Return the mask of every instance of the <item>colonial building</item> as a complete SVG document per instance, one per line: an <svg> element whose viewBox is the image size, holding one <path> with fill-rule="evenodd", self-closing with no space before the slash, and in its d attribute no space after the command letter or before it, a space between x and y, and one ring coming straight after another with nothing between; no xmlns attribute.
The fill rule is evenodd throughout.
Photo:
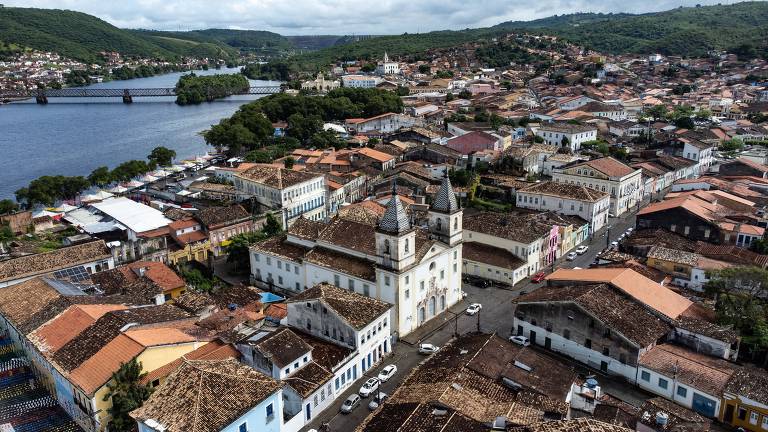
<svg viewBox="0 0 768 432"><path fill-rule="evenodd" d="M578 125L565 123L552 123L543 125L536 131L536 135L544 139L547 144L568 148L575 153L580 149L583 142L597 140L597 128L593 126Z"/></svg>
<svg viewBox="0 0 768 432"><path fill-rule="evenodd" d="M579 216L590 223L590 232L594 233L603 227L607 221L610 204L609 194L582 186L570 184L553 182L540 182L532 185L516 192L516 206L520 208L526 208L543 211L553 211L559 214Z"/></svg>
<svg viewBox="0 0 768 432"><path fill-rule="evenodd" d="M554 169L552 175L553 181L584 186L603 192L610 193L611 213L615 216L621 215L640 203L643 197L642 176L640 169L634 169L611 157L605 157L584 162L577 162Z"/></svg>
<svg viewBox="0 0 768 432"><path fill-rule="evenodd" d="M315 80L302 82L301 86L302 90L313 90L324 93L335 89L339 87L340 83L336 80L326 80L322 73L318 73L318 74Z"/></svg>
<svg viewBox="0 0 768 432"><path fill-rule="evenodd" d="M445 177L428 212L428 228L419 228L414 225L399 196L395 191L377 224L336 217L327 224L300 218L284 237L270 239L251 247L251 277L258 284L297 294L323 281L394 305L390 327L402 337L459 301L461 288L462 232L462 211L459 207L449 179Z"/></svg>
<svg viewBox="0 0 768 432"><path fill-rule="evenodd" d="M252 199L266 210L281 209L283 226L288 227L300 216L310 220L323 220L326 216L326 202L327 188L324 175L315 173L296 171L270 165L264 165L260 164L234 174L234 184L242 198Z"/></svg>

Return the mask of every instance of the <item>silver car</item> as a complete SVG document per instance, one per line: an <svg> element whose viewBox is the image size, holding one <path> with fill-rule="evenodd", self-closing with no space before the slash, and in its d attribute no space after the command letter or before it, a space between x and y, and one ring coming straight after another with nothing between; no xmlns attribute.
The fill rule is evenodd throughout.
<svg viewBox="0 0 768 432"><path fill-rule="evenodd" d="M356 394L352 394L345 400L340 409L343 414L347 414L351 412L355 408L360 405L361 400L360 396Z"/></svg>

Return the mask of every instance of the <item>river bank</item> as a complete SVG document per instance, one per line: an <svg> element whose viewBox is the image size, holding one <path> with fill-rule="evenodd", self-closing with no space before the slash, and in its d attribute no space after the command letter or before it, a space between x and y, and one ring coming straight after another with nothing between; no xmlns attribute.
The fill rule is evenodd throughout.
<svg viewBox="0 0 768 432"><path fill-rule="evenodd" d="M180 159L204 154L208 148L199 133L225 117L231 116L241 105L263 96L239 95L200 105L177 106L173 97L134 98L134 104L124 104L118 99L92 98L62 99L51 98L48 105L38 105L29 100L0 106L0 171L0 199L13 198L14 192L34 179L44 175L87 175L98 166L113 168L124 161L145 158L153 147L164 146L175 150ZM174 87L182 73L173 73L148 78L120 81L111 81L91 85L86 88L147 88ZM196 71L200 74L238 73L239 68ZM278 84L274 82L251 80L251 86L264 86Z"/></svg>

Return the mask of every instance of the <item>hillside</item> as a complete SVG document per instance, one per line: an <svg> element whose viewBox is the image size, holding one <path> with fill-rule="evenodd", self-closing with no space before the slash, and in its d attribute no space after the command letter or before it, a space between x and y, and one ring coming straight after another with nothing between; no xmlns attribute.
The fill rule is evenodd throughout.
<svg viewBox="0 0 768 432"><path fill-rule="evenodd" d="M6 43L41 50L57 52L65 56L86 61L95 61L99 51L117 51L127 55L133 55L147 57L172 57L174 53L165 48L140 37L120 29L98 18L82 13L64 10L5 7L0 9L0 39Z"/></svg>
<svg viewBox="0 0 768 432"><path fill-rule="evenodd" d="M637 15L625 14L595 14L587 13L557 16L526 22L508 22L497 25L494 29L512 31L518 30L533 31L561 36L573 42L600 51L610 53L659 53L671 55L700 56L712 49L735 52L749 57L768 53L768 2L745 2L729 5L679 8L662 12Z"/></svg>
<svg viewBox="0 0 768 432"><path fill-rule="evenodd" d="M144 30L129 30L131 32L155 39L171 39L195 42L202 44L210 44L222 47L229 53L234 55L240 52L248 52L260 55L278 55L293 49L293 44L287 39L279 34L266 31L218 29L208 29L179 32Z"/></svg>

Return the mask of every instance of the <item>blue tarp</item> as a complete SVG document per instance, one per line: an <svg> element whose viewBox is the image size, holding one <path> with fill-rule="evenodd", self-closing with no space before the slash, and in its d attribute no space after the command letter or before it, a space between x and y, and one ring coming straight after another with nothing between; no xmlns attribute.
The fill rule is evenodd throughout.
<svg viewBox="0 0 768 432"><path fill-rule="evenodd" d="M262 303L273 303L280 302L285 300L285 298L274 294L269 292L264 292L260 294Z"/></svg>

